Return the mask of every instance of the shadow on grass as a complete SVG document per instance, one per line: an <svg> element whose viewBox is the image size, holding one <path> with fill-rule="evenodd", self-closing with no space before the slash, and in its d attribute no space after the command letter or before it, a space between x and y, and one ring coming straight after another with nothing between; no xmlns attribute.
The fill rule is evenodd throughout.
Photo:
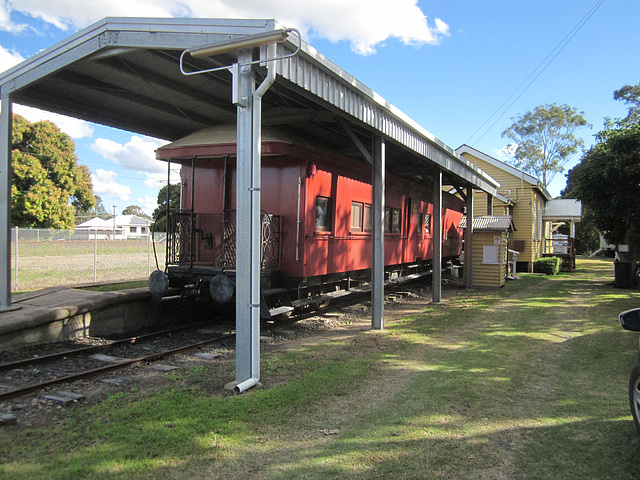
<svg viewBox="0 0 640 480"><path fill-rule="evenodd" d="M204 385L178 387L133 400L123 397L81 412L55 429L26 430L13 437L9 430L0 435L4 455L0 478L22 479L111 478L276 478L485 478L614 479L637 478L640 464L640 443L631 422L626 395L627 376L635 353L636 336L620 329L615 314L638 301L638 292L617 292L595 279L599 273L586 270L584 274L555 279L529 276L498 291L465 293L441 306L424 305L424 312L390 325L388 331L354 336L264 358L278 386L272 386L269 373L264 375L265 387L240 396L211 395ZM404 377L384 393L366 386L379 376L391 382ZM317 432L318 424L337 428L338 433L326 436ZM342 404L350 411L340 416L331 407Z"/></svg>
<svg viewBox="0 0 640 480"><path fill-rule="evenodd" d="M255 478L286 479L366 478L467 479L479 478L512 479L523 478L575 480L628 479L636 478L640 462L639 443L631 421L607 421L575 420L552 425L504 427L493 432L474 435L459 434L457 430L469 428L468 423L461 419L448 425L446 430L438 423L424 423L424 434L411 439L403 438L392 425L385 433L386 426L382 424L374 437L367 437L364 431L355 436L345 435L322 450L302 451L287 463L281 463L276 460L258 472Z"/></svg>

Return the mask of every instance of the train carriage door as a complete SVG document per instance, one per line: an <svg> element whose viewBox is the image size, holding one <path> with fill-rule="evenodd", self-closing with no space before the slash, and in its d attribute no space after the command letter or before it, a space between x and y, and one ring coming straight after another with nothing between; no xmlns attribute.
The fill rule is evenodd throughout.
<svg viewBox="0 0 640 480"><path fill-rule="evenodd" d="M313 175L307 178L305 191L306 201L306 211L305 215L306 221L304 239L304 276L315 276L329 273L332 245L336 227L336 198L334 193L336 189L334 175L329 172L318 169Z"/></svg>
<svg viewBox="0 0 640 480"><path fill-rule="evenodd" d="M403 263L413 262L411 241L412 237L412 207L413 203L411 197L404 197L404 221L402 236L403 239L402 244L402 259Z"/></svg>
<svg viewBox="0 0 640 480"><path fill-rule="evenodd" d="M405 232L406 239L404 248L403 259L404 263L412 263L423 259L422 249L423 241L422 234L423 222L424 222L420 203L417 199L408 197L405 201Z"/></svg>

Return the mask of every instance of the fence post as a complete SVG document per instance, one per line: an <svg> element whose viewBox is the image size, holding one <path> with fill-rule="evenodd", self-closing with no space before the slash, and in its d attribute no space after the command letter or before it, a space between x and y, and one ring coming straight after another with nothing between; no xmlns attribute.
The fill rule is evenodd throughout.
<svg viewBox="0 0 640 480"><path fill-rule="evenodd" d="M14 253L14 266L15 286L14 290L17 291L18 289L18 235L19 231L18 230L18 226L14 227L15 236Z"/></svg>
<svg viewBox="0 0 640 480"><path fill-rule="evenodd" d="M94 283L98 282L97 281L97 228L94 232Z"/></svg>

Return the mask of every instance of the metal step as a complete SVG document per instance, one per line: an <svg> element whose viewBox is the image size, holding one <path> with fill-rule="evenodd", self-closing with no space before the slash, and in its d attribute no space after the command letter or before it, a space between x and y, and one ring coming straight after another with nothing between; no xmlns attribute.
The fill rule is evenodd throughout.
<svg viewBox="0 0 640 480"><path fill-rule="evenodd" d="M290 312L294 310L294 306L281 306L269 310L269 314L273 317L284 314Z"/></svg>

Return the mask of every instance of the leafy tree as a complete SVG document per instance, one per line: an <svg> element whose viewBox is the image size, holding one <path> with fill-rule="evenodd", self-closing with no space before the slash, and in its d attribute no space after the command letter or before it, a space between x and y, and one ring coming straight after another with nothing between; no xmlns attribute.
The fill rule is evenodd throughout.
<svg viewBox="0 0 640 480"><path fill-rule="evenodd" d="M12 158L13 173L11 194L12 200L12 225L21 227L70 229L75 225L74 214L76 209L89 210L95 206L95 202L89 170L85 165L78 165L74 142L53 123L48 121L43 121L32 123L17 114L13 117Z"/></svg>
<svg viewBox="0 0 640 480"><path fill-rule="evenodd" d="M130 205L123 209L122 214L123 215L134 215L147 219L151 219L142 209L142 208L136 205Z"/></svg>
<svg viewBox="0 0 640 480"><path fill-rule="evenodd" d="M583 157L580 163L570 170L567 179L567 189L584 203L592 214L595 225L609 243L629 245L629 252L617 252L622 261L636 262L640 249L640 176L640 122L629 125L619 122L607 122L606 128L597 134L597 143Z"/></svg>
<svg viewBox="0 0 640 480"><path fill-rule="evenodd" d="M508 137L517 144L513 160L509 163L541 180L545 187L551 182L556 173L564 171L564 166L577 151L582 149L584 145L583 140L575 137L574 133L582 127L590 126L584 118L584 112L579 112L575 109L567 105L558 105L554 103L539 106L521 116L513 117L514 123L502 133L502 137Z"/></svg>
<svg viewBox="0 0 640 480"><path fill-rule="evenodd" d="M95 206L91 208L87 209L76 208L75 217L75 221L77 225L93 218L98 217L105 220L114 216L107 211L100 196L95 195Z"/></svg>
<svg viewBox="0 0 640 480"><path fill-rule="evenodd" d="M167 199L167 189L169 192L169 206L170 210L177 210L180 206L180 184L170 184L164 186L161 188L157 198L158 206L153 213L153 219L155 223L154 227L155 231L166 231L166 221Z"/></svg>
<svg viewBox="0 0 640 480"><path fill-rule="evenodd" d="M619 122L628 126L634 123L640 123L640 84L639 82L636 86L626 85L622 87L614 92L614 99L623 101L625 103L630 105L627 117Z"/></svg>

